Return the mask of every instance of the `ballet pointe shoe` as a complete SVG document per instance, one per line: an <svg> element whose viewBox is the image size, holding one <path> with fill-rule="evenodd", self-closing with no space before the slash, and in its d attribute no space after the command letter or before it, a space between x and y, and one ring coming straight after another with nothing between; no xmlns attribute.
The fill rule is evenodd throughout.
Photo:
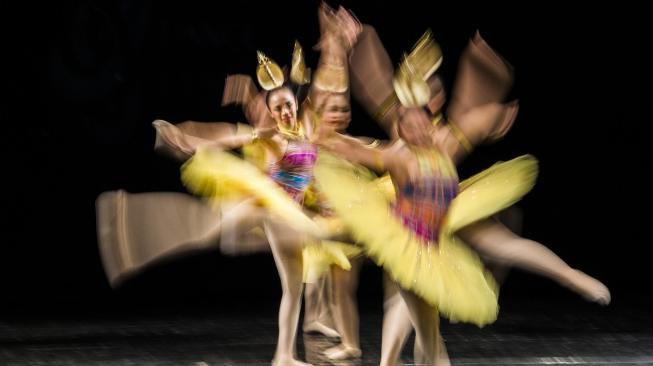
<svg viewBox="0 0 653 366"><path fill-rule="evenodd" d="M329 359L335 361L350 359L357 358L361 357L362 351L358 348L350 347L342 344L337 346L330 348L324 351L324 355Z"/></svg>
<svg viewBox="0 0 653 366"><path fill-rule="evenodd" d="M568 284L570 288L578 293L588 301L594 302L600 305L605 306L611 302L611 295L609 290L603 283L579 270L573 269L569 277Z"/></svg>
<svg viewBox="0 0 653 366"><path fill-rule="evenodd" d="M318 321L315 321L310 323L303 326L303 331L306 333L318 333L323 335L329 338L340 338L340 334L335 330L323 324Z"/></svg>

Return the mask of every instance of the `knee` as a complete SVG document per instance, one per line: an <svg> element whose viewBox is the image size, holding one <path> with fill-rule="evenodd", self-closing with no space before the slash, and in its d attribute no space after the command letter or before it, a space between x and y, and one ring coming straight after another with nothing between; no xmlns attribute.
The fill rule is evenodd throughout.
<svg viewBox="0 0 653 366"><path fill-rule="evenodd" d="M300 281L296 281L288 282L282 284L282 291L284 296L289 296L293 298L301 298L303 291L303 284L300 278Z"/></svg>

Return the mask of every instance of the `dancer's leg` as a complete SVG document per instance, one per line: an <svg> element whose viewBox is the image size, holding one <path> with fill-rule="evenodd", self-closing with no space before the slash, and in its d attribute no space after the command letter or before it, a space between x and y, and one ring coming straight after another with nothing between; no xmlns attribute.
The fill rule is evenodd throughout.
<svg viewBox="0 0 653 366"><path fill-rule="evenodd" d="M270 244L281 282L282 296L279 312L279 332L277 346L272 365L308 365L295 359L295 341L300 311L303 285L303 260L301 248L301 238L298 234L296 243L286 240L280 241L279 237L284 236L282 231L287 228L267 222L264 225L265 232Z"/></svg>
<svg viewBox="0 0 653 366"><path fill-rule="evenodd" d="M328 318L329 297L327 285L330 284L329 275L323 275L320 279L313 283L306 283L304 293L304 310L303 331L307 333L320 333L328 337L336 338L340 336L338 332L324 323L322 320Z"/></svg>
<svg viewBox="0 0 653 366"><path fill-rule="evenodd" d="M383 284L384 288L384 311L382 331L381 360L380 366L393 366L399 363L401 352L408 338L413 330L413 326L405 303L399 292L399 286L384 272ZM417 338L415 344L416 350L419 348Z"/></svg>
<svg viewBox="0 0 653 366"><path fill-rule="evenodd" d="M423 358L423 363L438 366L450 366L450 362L445 350L442 349L443 343L439 330L439 314L436 308L430 305L412 292L402 289L398 290L406 304L410 318L416 330L416 339L418 339L421 347Z"/></svg>
<svg viewBox="0 0 653 366"><path fill-rule="evenodd" d="M360 271L364 258L358 257L350 260L352 267L348 272L336 266L332 266L333 294L333 304L332 308L335 324L341 335L341 345L326 350L325 354L329 359L338 360L362 356L361 355L359 336L359 317L356 294L357 290Z"/></svg>
<svg viewBox="0 0 653 366"><path fill-rule="evenodd" d="M606 306L610 301L610 293L606 286L599 281L578 270L572 268L554 253L543 245L539 243L516 235L495 219L490 218L469 226L459 233L460 237L469 245L485 257L505 265L513 266L548 277L578 293L587 299Z"/></svg>

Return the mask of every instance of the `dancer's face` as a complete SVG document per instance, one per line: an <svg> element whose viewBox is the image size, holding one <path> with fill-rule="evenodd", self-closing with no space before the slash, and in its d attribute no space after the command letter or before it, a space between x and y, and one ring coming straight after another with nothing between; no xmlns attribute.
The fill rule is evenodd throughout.
<svg viewBox="0 0 653 366"><path fill-rule="evenodd" d="M422 108L405 108L402 112L398 126L398 133L401 138L409 144L413 145L426 147L432 145L433 145L431 135L431 124L427 114Z"/></svg>
<svg viewBox="0 0 653 366"><path fill-rule="evenodd" d="M336 131L344 131L348 126L351 120L351 110L349 101L346 95L342 94L335 94L330 96L329 96L325 103L322 114L321 121L326 127L334 129Z"/></svg>
<svg viewBox="0 0 653 366"><path fill-rule="evenodd" d="M297 128L297 101L293 92L287 88L282 88L271 91L267 101L269 110L273 118L277 124L288 129L293 129Z"/></svg>

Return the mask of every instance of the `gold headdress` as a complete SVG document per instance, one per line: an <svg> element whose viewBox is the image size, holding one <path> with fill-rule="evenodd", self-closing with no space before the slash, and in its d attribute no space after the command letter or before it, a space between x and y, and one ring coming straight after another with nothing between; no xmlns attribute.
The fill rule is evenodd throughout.
<svg viewBox="0 0 653 366"><path fill-rule="evenodd" d="M258 81L262 88L266 90L271 90L279 87L283 85L285 81L284 73L283 72L276 62L273 61L260 51L257 51L258 63L256 72ZM310 69L305 66L302 49L297 41L295 41L290 74L290 78L292 82L298 85L302 85L310 82Z"/></svg>
<svg viewBox="0 0 653 366"><path fill-rule="evenodd" d="M345 65L323 64L317 69L314 85L319 89L330 92L337 93L345 93L348 89L348 83L349 85L347 70Z"/></svg>
<svg viewBox="0 0 653 366"><path fill-rule="evenodd" d="M298 85L303 85L309 83L311 78L311 72L310 68L307 68L304 61L303 51L298 41L295 40L290 74L290 78L292 82Z"/></svg>
<svg viewBox="0 0 653 366"><path fill-rule="evenodd" d="M313 85L317 88L324 91L335 93L343 93L347 91L349 87L348 68L347 70L346 60L331 60L328 62L322 62L319 66L316 72L314 83Z"/></svg>
<svg viewBox="0 0 653 366"><path fill-rule="evenodd" d="M394 89L398 99L405 107L420 107L425 105L429 102L431 91L427 81L430 76L435 72L442 62L442 55L441 50L438 45L434 42L431 31L427 30L414 46L410 54L404 55L403 60L395 74L393 82Z"/></svg>
<svg viewBox="0 0 653 366"><path fill-rule="evenodd" d="M256 72L258 81L262 88L266 90L271 90L280 87L284 82L284 76L282 71L278 65L264 54L260 51L257 51L258 65Z"/></svg>

